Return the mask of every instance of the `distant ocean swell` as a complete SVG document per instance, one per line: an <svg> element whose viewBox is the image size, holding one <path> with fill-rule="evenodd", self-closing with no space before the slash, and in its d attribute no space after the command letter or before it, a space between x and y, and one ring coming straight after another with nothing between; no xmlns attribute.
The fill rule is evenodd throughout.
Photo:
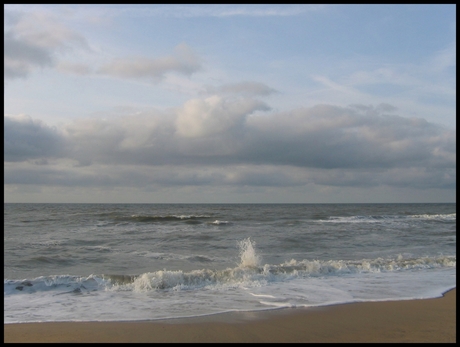
<svg viewBox="0 0 460 347"><path fill-rule="evenodd" d="M157 215L139 214L125 215L115 212L109 213L96 213L95 216L109 223L98 226L105 226L123 222L132 223L161 223L180 222L192 224L208 223L217 224L227 224L231 222L217 219L215 215ZM408 215L365 215L343 216L330 216L325 219L319 216L310 220L322 223L326 222L335 223L360 223L401 222L408 222L418 220L430 221L430 220L439 222L446 221L456 221L456 212L449 214L430 214ZM44 219L30 221L22 219L21 223L44 222L48 222L60 219L48 217ZM76 214L73 216L79 216L82 214Z"/></svg>
<svg viewBox="0 0 460 347"><path fill-rule="evenodd" d="M126 223L168 223L179 222L187 224L204 224L202 223L217 225L223 225L232 224L228 221L215 219L211 216L207 215L142 215L120 216L110 216L114 219L112 223L128 222ZM101 224L100 226L112 225L111 223L107 224Z"/></svg>
<svg viewBox="0 0 460 347"><path fill-rule="evenodd" d="M336 223L370 223L407 222L419 220L430 221L436 221L440 222L445 221L456 221L456 213L452 213L450 214L431 214L409 215L379 215L345 216L332 216L325 219L320 217L315 221L323 223L325 222ZM120 222L143 223L157 223L180 222L191 224L199 224L203 223L220 225L221 224L230 224L230 222L217 219L215 216L207 215L144 215L134 214L129 216L116 214L101 214L98 216L105 218L110 217L114 223Z"/></svg>

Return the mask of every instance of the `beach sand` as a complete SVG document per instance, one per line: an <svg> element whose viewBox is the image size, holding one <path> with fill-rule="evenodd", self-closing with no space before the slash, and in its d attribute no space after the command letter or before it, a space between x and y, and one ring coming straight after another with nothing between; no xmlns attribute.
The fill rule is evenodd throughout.
<svg viewBox="0 0 460 347"><path fill-rule="evenodd" d="M442 298L400 301L355 303L313 308L284 309L261 312L239 313L228 313L202 317L143 322L77 322L4 324L4 342L456 342L456 288L445 294Z"/></svg>

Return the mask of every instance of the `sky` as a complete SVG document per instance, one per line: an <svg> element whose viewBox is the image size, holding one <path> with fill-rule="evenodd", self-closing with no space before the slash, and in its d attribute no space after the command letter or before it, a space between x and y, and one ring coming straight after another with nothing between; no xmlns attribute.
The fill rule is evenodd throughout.
<svg viewBox="0 0 460 347"><path fill-rule="evenodd" d="M83 203L361 203L456 202L456 5L4 5L4 202Z"/></svg>

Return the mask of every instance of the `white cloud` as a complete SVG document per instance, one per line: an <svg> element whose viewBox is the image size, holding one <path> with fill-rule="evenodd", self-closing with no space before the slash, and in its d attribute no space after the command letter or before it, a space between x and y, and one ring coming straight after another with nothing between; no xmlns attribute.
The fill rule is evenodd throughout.
<svg viewBox="0 0 460 347"><path fill-rule="evenodd" d="M248 99L228 100L218 96L212 96L205 99L196 99L190 100L179 110L176 122L177 132L180 136L196 138L201 137L224 134L231 131L239 131L243 128L246 117L253 112L257 110L267 110L270 108L265 104L256 100Z"/></svg>

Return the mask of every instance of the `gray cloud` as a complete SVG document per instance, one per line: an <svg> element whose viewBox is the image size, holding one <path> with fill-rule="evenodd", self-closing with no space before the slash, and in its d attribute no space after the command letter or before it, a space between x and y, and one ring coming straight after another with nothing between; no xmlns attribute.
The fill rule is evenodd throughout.
<svg viewBox="0 0 460 347"><path fill-rule="evenodd" d="M369 187L383 185L401 187L455 189L456 151L455 132L421 119L401 117L390 113L396 110L391 105L342 107L323 105L280 113L258 112L270 110L265 103L249 98L227 98L214 96L209 98L189 100L180 108L161 112L152 110L106 120L96 119L81 119L59 131L29 119L5 117L5 162L29 161L21 166L10 164L5 168L5 184L18 183L26 177L18 172L27 168L37 176L29 174L28 179L34 182L33 177L43 177L41 182L48 180L69 186L91 184L103 178L104 184L117 186L186 185L271 186L275 187L311 184L350 187Z"/></svg>
<svg viewBox="0 0 460 347"><path fill-rule="evenodd" d="M5 166L4 173L5 181L9 184L41 185L50 186L64 186L77 187L81 186L86 187L105 187L114 185L118 183L117 181L110 177L110 175L100 172L95 172L87 173L76 170L72 170L60 168L40 167L10 168Z"/></svg>
<svg viewBox="0 0 460 347"><path fill-rule="evenodd" d="M86 64L59 61L59 55L66 52L70 52L76 48L82 48L86 50L91 50L85 38L57 21L59 20L48 14L38 13L10 13L6 15L8 25L4 32L4 79L25 78L37 68L55 67L61 72L83 75L94 74L127 79L147 79L154 82L160 82L167 73L178 73L188 76L200 70L202 66L201 60L187 44L183 43L176 46L172 55L158 58L140 57L117 58L99 68L95 69Z"/></svg>
<svg viewBox="0 0 460 347"><path fill-rule="evenodd" d="M11 31L6 31L4 34L4 74L5 78L9 79L21 77L25 77L36 67L48 67L53 65L53 59L50 50L46 49L16 38Z"/></svg>
<svg viewBox="0 0 460 347"><path fill-rule="evenodd" d="M251 118L247 125L253 129L252 143L241 155L248 161L255 162L323 168L382 168L438 165L448 167L455 167L455 133L420 119L411 119L380 113L377 108L363 112L354 108L346 108L322 105L307 109L299 109L291 112Z"/></svg>
<svg viewBox="0 0 460 347"><path fill-rule="evenodd" d="M206 87L206 92L210 94L234 94L249 97L264 96L272 94L278 91L262 83L246 81L246 82L237 83L231 84L225 84L221 86L217 87L211 86Z"/></svg>
<svg viewBox="0 0 460 347"><path fill-rule="evenodd" d="M57 65L57 70L61 72L70 73L82 76L87 75L92 73L92 69L88 65L77 63L63 62L59 62Z"/></svg>
<svg viewBox="0 0 460 347"><path fill-rule="evenodd" d="M318 169L299 168L288 166L254 165L237 165L229 167L215 166L193 166L189 165L175 166L168 165L156 166L113 166L96 164L86 167L76 167L57 165L40 166L23 163L7 163L4 168L4 177L6 185L30 185L59 186L75 188L93 187L104 188L127 187L149 189L153 187L163 188L172 187L239 187L245 189L253 188L300 187L312 184L320 186L343 188L347 187L356 188L370 188L382 186L392 187L398 189L415 189L419 190L440 189L455 191L456 187L456 178L455 169L439 170L414 168L371 170L333 169L328 170Z"/></svg>
<svg viewBox="0 0 460 347"><path fill-rule="evenodd" d="M85 39L80 35L61 24L53 16L37 13L29 13L9 12L5 14L7 26L4 31L4 77L7 79L22 78L26 77L34 70L38 68L53 67L56 63L56 53L71 50L76 45L88 49L89 47Z"/></svg>
<svg viewBox="0 0 460 347"><path fill-rule="evenodd" d="M4 117L4 160L7 162L14 162L35 159L42 159L36 162L42 164L46 163L46 158L53 158L58 157L64 154L64 149L67 140L57 130L46 125L40 121L34 120L24 114L17 117Z"/></svg>
<svg viewBox="0 0 460 347"><path fill-rule="evenodd" d="M135 57L120 59L116 59L98 69L96 73L115 77L133 79L149 79L156 82L160 81L166 73L173 72L189 75L197 71L201 68L201 64L200 60L186 44L183 43L175 47L174 55L165 57L157 58Z"/></svg>

